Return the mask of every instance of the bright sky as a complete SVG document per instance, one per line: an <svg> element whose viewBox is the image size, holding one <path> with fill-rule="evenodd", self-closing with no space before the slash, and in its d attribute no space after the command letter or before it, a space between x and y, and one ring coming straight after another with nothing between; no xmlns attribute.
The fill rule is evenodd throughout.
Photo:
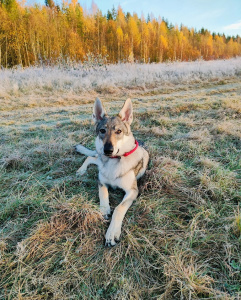
<svg viewBox="0 0 241 300"><path fill-rule="evenodd" d="M236 36L238 33L241 37L241 0L128 0L124 1L116 0L95 0L95 2L104 15L108 9L111 10L114 4L116 9L120 4L126 14L127 11L131 13L136 12L140 17L143 12L146 18L148 13L153 15L157 18L160 16L168 20L169 22L179 26L181 23L186 26L195 28L199 30L203 27L213 32L225 33L227 35L232 35ZM88 9L91 7L92 0L79 0L79 3L84 7ZM27 2L31 3L35 1L39 3L43 4L45 0L30 0ZM61 3L61 0L54 0L58 3Z"/></svg>

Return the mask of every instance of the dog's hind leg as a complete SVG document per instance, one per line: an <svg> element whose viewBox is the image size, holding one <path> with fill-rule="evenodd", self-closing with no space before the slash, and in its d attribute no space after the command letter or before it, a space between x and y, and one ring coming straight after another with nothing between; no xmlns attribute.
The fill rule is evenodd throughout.
<svg viewBox="0 0 241 300"><path fill-rule="evenodd" d="M121 228L124 217L127 211L137 197L138 193L137 184L136 182L135 184L131 190L127 191L125 196L122 201L115 209L112 218L111 222L105 236L106 240L106 246L114 246L119 241L121 232Z"/></svg>
<svg viewBox="0 0 241 300"><path fill-rule="evenodd" d="M136 176L137 179L141 178L144 174L146 170L149 159L149 155L147 151L144 148L143 150L143 164L141 169L139 170L137 175Z"/></svg>
<svg viewBox="0 0 241 300"><path fill-rule="evenodd" d="M84 162L82 166L77 170L76 175L79 176L77 175L82 175L87 171L87 167L91 164L94 164L98 166L99 164L98 165L99 160L98 162L98 157L91 157L89 156Z"/></svg>

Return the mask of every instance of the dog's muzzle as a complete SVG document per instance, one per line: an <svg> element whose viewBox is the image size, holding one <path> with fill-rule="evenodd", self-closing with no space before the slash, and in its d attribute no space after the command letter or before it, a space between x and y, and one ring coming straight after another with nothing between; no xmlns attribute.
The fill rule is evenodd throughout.
<svg viewBox="0 0 241 300"><path fill-rule="evenodd" d="M107 156L112 156L114 149L113 145L110 143L106 143L104 146L104 154Z"/></svg>

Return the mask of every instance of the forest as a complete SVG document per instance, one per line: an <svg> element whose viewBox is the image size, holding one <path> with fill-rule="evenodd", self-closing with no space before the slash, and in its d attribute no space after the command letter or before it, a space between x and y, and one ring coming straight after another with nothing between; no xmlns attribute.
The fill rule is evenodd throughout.
<svg viewBox="0 0 241 300"><path fill-rule="evenodd" d="M139 62L143 63L173 61L191 61L199 59L209 60L235 57L241 54L241 40L239 36L233 37L212 33L206 29L198 30L181 25L174 25L163 18L156 18L151 14L146 18L135 13L124 12L120 5L117 9L113 8L104 15L93 1L90 11L84 8L75 0L69 2L63 1L62 5L56 5L53 0L46 0L46 5L27 5L23 2L15 0L0 0L0 66L6 68L16 66L25 66L43 64L55 64L59 62L73 61L77 62L84 61L89 54L101 58L101 61L110 63L125 62Z"/></svg>

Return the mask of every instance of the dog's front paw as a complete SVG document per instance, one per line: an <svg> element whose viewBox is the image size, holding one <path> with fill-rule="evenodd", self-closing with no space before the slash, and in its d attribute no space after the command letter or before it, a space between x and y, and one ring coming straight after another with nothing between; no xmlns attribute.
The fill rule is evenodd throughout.
<svg viewBox="0 0 241 300"><path fill-rule="evenodd" d="M82 168L82 167L78 169L76 173L76 176L81 176L85 174L87 170L86 168Z"/></svg>
<svg viewBox="0 0 241 300"><path fill-rule="evenodd" d="M75 151L79 153L81 153L80 150L80 145L75 145L74 148Z"/></svg>
<svg viewBox="0 0 241 300"><path fill-rule="evenodd" d="M110 221L111 215L112 214L104 214L103 216L105 220Z"/></svg>
<svg viewBox="0 0 241 300"><path fill-rule="evenodd" d="M121 226L114 224L113 225L112 221L106 233L105 237L106 241L105 242L105 246L112 247L110 246L114 246L119 242L121 233Z"/></svg>
<svg viewBox="0 0 241 300"><path fill-rule="evenodd" d="M104 217L104 219L109 220L111 216L111 210L109 206L110 205L104 206L105 205L101 206L100 207L100 211Z"/></svg>

